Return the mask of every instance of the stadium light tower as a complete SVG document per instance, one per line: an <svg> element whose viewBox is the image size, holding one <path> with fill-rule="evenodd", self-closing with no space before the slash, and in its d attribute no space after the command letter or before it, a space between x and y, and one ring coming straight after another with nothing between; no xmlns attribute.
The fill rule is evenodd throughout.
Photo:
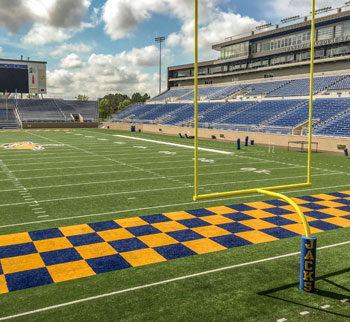
<svg viewBox="0 0 350 322"><path fill-rule="evenodd" d="M156 37L155 40L157 42L159 42L160 49L159 66L159 95L161 92L161 56L162 42L164 42L166 38L164 37Z"/></svg>

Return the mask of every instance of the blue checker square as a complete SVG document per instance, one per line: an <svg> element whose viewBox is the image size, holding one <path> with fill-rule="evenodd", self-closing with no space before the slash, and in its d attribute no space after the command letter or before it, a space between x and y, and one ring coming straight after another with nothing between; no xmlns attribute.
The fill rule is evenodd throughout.
<svg viewBox="0 0 350 322"><path fill-rule="evenodd" d="M276 199L274 200L263 201L263 202L273 206L279 207L288 205L288 203L284 201Z"/></svg>
<svg viewBox="0 0 350 322"><path fill-rule="evenodd" d="M282 226L291 224L295 224L297 222L278 216L273 216L275 217L262 218L261 220L265 221L278 226Z"/></svg>
<svg viewBox="0 0 350 322"><path fill-rule="evenodd" d="M0 260L0 275L4 274L3 273L1 262Z"/></svg>
<svg viewBox="0 0 350 322"><path fill-rule="evenodd" d="M74 246L80 246L104 242L104 238L103 240L97 233L91 233L87 234L72 236L67 237L67 238L71 243Z"/></svg>
<svg viewBox="0 0 350 322"><path fill-rule="evenodd" d="M338 199L334 200L331 201L333 201L337 203L338 203L350 206L350 200L346 199Z"/></svg>
<svg viewBox="0 0 350 322"><path fill-rule="evenodd" d="M193 240L201 239L204 237L190 229L188 229L186 230L177 231L166 233L170 236L180 242L190 241Z"/></svg>
<svg viewBox="0 0 350 322"><path fill-rule="evenodd" d="M64 237L63 233L57 228L52 228L54 229L50 229L35 231L29 232L29 234L32 240L35 241L54 238Z"/></svg>
<svg viewBox="0 0 350 322"><path fill-rule="evenodd" d="M302 197L295 197L298 199L304 200L310 202L325 201L322 199L310 196L304 196Z"/></svg>
<svg viewBox="0 0 350 322"><path fill-rule="evenodd" d="M161 233L161 231L154 227L150 225L145 225L143 226L132 227L126 228L126 229L135 236L142 236L156 234Z"/></svg>
<svg viewBox="0 0 350 322"><path fill-rule="evenodd" d="M92 223L88 224L91 228L97 232L102 231L116 229L121 228L120 224L119 226L115 221L106 221L102 222Z"/></svg>
<svg viewBox="0 0 350 322"><path fill-rule="evenodd" d="M343 193L337 192L333 192L335 193L327 193L327 194L335 197L344 198L349 197L349 195ZM337 202L339 200L333 200Z"/></svg>
<svg viewBox="0 0 350 322"><path fill-rule="evenodd" d="M190 210L186 211L186 212L195 216L199 217L212 216L217 214L215 213L203 208L204 209L200 209Z"/></svg>
<svg viewBox="0 0 350 322"><path fill-rule="evenodd" d="M239 211L246 211L255 210L257 209L250 206L248 206L244 204L237 204L235 205L229 205L226 207Z"/></svg>
<svg viewBox="0 0 350 322"><path fill-rule="evenodd" d="M344 216L341 218L349 219L350 221L350 215L346 215L348 216Z"/></svg>
<svg viewBox="0 0 350 322"><path fill-rule="evenodd" d="M274 207L276 208L272 208L264 209L264 211L275 215L282 215L291 214L294 212L278 207Z"/></svg>
<svg viewBox="0 0 350 322"><path fill-rule="evenodd" d="M177 222L189 228L191 228L202 227L211 225L211 224L198 218L191 218L193 219L188 219L180 220Z"/></svg>
<svg viewBox="0 0 350 322"><path fill-rule="evenodd" d="M53 265L75 261L81 260L82 258L78 252L73 248L67 248L69 249L65 249L52 251L40 253L40 255L42 258L46 266Z"/></svg>
<svg viewBox="0 0 350 322"><path fill-rule="evenodd" d="M182 244L180 242L179 244L175 244L157 247L153 249L158 252L161 255L168 260L184 257L195 255L196 255L196 253Z"/></svg>
<svg viewBox="0 0 350 322"><path fill-rule="evenodd" d="M303 206L301 207L304 207L315 210L324 209L329 208L329 207L317 204L318 203L306 203L301 205Z"/></svg>
<svg viewBox="0 0 350 322"><path fill-rule="evenodd" d="M343 211L348 212L350 213L350 206L343 206L341 207L337 207L335 208Z"/></svg>
<svg viewBox="0 0 350 322"><path fill-rule="evenodd" d="M318 221L309 222L309 225L315 228L325 231L337 229L338 229L343 227L339 226L326 222L325 222L321 220L316 220Z"/></svg>
<svg viewBox="0 0 350 322"><path fill-rule="evenodd" d="M33 243L23 243L25 244L20 244L0 247L0 259L20 256L37 253L37 249L35 247Z"/></svg>
<svg viewBox="0 0 350 322"><path fill-rule="evenodd" d="M140 216L140 218L150 224L158 223L162 222L166 222L171 221L171 219L167 217L162 214L157 214L153 215L145 216Z"/></svg>
<svg viewBox="0 0 350 322"><path fill-rule="evenodd" d="M241 221L255 219L254 217L250 216L240 212L235 213L221 215L229 219L236 221Z"/></svg>
<svg viewBox="0 0 350 322"><path fill-rule="evenodd" d="M307 211L309 212L304 212L304 215L314 218L318 219L322 219L333 218L334 216L321 212L317 211Z"/></svg>
<svg viewBox="0 0 350 322"><path fill-rule="evenodd" d="M46 268L41 268L37 269L7 274L5 278L6 278L7 285L10 292L13 291L34 287L45 285L53 283L51 276Z"/></svg>
<svg viewBox="0 0 350 322"><path fill-rule="evenodd" d="M116 255L105 256L86 260L86 261L96 274L108 272L122 269L131 267L131 266L123 257L118 254L114 254Z"/></svg>
<svg viewBox="0 0 350 322"><path fill-rule="evenodd" d="M233 222L233 223L222 224L218 225L217 226L226 230L232 233L236 233L248 231L254 230L253 229L249 227L244 225L237 222Z"/></svg>
<svg viewBox="0 0 350 322"><path fill-rule="evenodd" d="M261 230L263 232L271 236L275 237L279 239L289 238L292 237L299 236L297 233L290 231L281 227L272 227L274 228L269 228Z"/></svg>
<svg viewBox="0 0 350 322"><path fill-rule="evenodd" d="M148 246L142 242L142 241L137 238L128 238L130 239L125 239L114 241L109 242L109 243L116 251L120 253L125 252L131 251L148 248Z"/></svg>
<svg viewBox="0 0 350 322"><path fill-rule="evenodd" d="M214 237L210 238L210 239L227 248L231 248L243 246L247 245L252 244L252 243L246 240L235 235L228 235L224 236Z"/></svg>

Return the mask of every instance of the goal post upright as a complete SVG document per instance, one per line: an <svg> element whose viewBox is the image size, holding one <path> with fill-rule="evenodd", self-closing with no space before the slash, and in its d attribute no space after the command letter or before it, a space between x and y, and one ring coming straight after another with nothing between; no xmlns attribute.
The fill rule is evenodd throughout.
<svg viewBox="0 0 350 322"><path fill-rule="evenodd" d="M312 9L311 13L312 17L311 22L311 42L310 65L310 86L309 109L309 122L308 145L308 152L307 179L307 183L311 183L311 157L312 135L312 131L313 97L313 87L314 65L314 58L315 36L315 0L312 0Z"/></svg>
<svg viewBox="0 0 350 322"><path fill-rule="evenodd" d="M195 161L194 167L195 171L194 176L194 201L198 194L198 0L195 0L194 11L194 50L195 54L194 73L194 107L195 129L195 134L194 132L195 140L195 154L194 163Z"/></svg>

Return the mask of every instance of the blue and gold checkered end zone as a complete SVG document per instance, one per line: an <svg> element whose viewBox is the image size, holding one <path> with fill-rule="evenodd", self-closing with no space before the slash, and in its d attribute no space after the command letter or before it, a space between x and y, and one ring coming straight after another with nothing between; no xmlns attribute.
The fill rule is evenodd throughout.
<svg viewBox="0 0 350 322"><path fill-rule="evenodd" d="M0 236L0 293L4 293L52 283L70 280L116 270L155 263L188 256L212 252L245 245L278 240L303 234L303 227L298 216L288 204L280 200L273 200L186 211L167 213L72 226ZM312 234L343 227L350 227L350 191L293 198L305 214L310 224Z"/></svg>

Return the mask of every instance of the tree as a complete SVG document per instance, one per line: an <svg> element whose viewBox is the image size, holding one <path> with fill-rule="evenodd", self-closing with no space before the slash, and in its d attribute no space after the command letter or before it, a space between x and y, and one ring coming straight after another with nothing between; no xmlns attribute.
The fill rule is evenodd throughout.
<svg viewBox="0 0 350 322"><path fill-rule="evenodd" d="M123 101L119 103L118 110L119 111L121 111L125 109L131 105L132 103L130 99L127 99L123 100Z"/></svg>
<svg viewBox="0 0 350 322"><path fill-rule="evenodd" d="M77 96L77 100L84 101L88 101L89 99L90 98L86 95L84 94L80 94Z"/></svg>
<svg viewBox="0 0 350 322"><path fill-rule="evenodd" d="M107 118L112 114L113 114L113 106L111 106L109 100L105 98L99 100L98 108L99 110L99 117L101 120L105 120Z"/></svg>

